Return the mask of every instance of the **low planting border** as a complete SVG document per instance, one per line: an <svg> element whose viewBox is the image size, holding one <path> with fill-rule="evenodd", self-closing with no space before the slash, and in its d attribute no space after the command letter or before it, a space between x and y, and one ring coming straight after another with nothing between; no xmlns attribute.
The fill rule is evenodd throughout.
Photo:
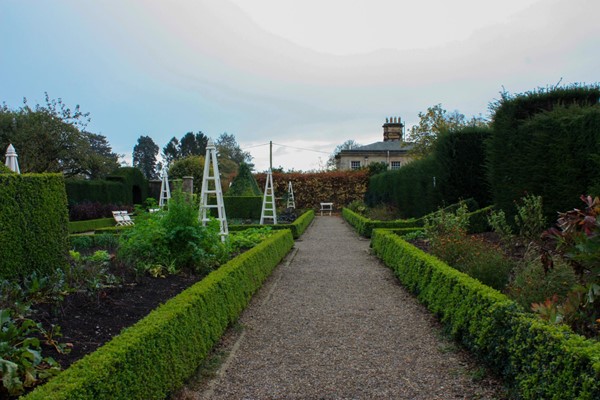
<svg viewBox="0 0 600 400"><path fill-rule="evenodd" d="M98 219L68 222L68 230L70 234L86 232L91 231L95 231L96 229L115 226L115 220L112 218L102 218Z"/></svg>
<svg viewBox="0 0 600 400"><path fill-rule="evenodd" d="M261 228L267 226L271 227L274 230L278 230L287 229L291 230L294 239L298 239L304 232L313 220L315 216L314 210L309 210L305 212L292 223L290 224L261 225L258 224L232 225L228 227L229 231L241 231L252 228Z"/></svg>
<svg viewBox="0 0 600 400"><path fill-rule="evenodd" d="M384 221L373 220L365 217L347 208L342 208L342 217L362 236L371 237L374 229L402 229L413 228L416 230L424 225L424 217L400 220ZM491 230L487 221L487 217L493 209L493 205L468 213L469 221L469 233L479 233Z"/></svg>
<svg viewBox="0 0 600 400"><path fill-rule="evenodd" d="M411 291L435 314L441 319L449 333L479 357L494 370L504 376L507 382L515 387L523 399L600 399L600 343L585 339L563 326L554 326L522 311L518 305L503 294L456 270L434 257L409 244L393 233L379 229L374 231L372 242L373 249L386 265L393 269L399 280Z"/></svg>
<svg viewBox="0 0 600 400"><path fill-rule="evenodd" d="M354 227L361 236L371 237L373 229L384 228L394 229L407 228L412 228L421 227L423 223L422 219L412 219L388 221L382 221L372 220L361 215L347 208L342 208L342 217L352 226Z"/></svg>
<svg viewBox="0 0 600 400"><path fill-rule="evenodd" d="M199 282L159 307L133 326L124 330L107 344L77 362L46 384L39 387L22 399L28 400L105 399L163 399L171 392L179 388L188 377L192 375L198 366L231 323L236 320L255 292L294 245L290 230L276 233L252 249L235 258Z"/></svg>

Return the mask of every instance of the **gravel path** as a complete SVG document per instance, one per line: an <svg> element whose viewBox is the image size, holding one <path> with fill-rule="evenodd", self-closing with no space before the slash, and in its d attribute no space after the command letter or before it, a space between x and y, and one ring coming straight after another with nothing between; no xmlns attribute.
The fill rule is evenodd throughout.
<svg viewBox="0 0 600 400"><path fill-rule="evenodd" d="M469 357L440 335L439 325L426 309L399 285L391 271L369 253L369 241L358 237L340 217L317 217L286 261L280 265L240 318L241 333L231 333L222 346L228 356L214 379L199 386L190 386L175 398L187 399L499 399L498 384L486 378L473 381L483 371Z"/></svg>

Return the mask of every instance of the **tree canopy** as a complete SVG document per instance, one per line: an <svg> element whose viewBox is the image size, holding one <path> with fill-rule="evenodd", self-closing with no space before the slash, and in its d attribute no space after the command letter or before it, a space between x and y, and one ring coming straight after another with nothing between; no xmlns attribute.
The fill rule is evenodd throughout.
<svg viewBox="0 0 600 400"><path fill-rule="evenodd" d="M68 177L75 177L102 178L118 167L118 155L114 153L105 136L85 131L90 120L89 113L83 113L78 105L72 110L64 104L60 98L56 100L52 99L45 92L45 105L37 105L30 107L25 98L20 109L11 110L4 104L0 109L0 148L4 150L12 143L18 153L20 170L25 173L59 172Z"/></svg>
<svg viewBox="0 0 600 400"><path fill-rule="evenodd" d="M418 157L422 157L430 153L434 144L439 136L449 131L461 129L467 127L485 127L489 125L486 120L480 116L467 120L464 115L455 110L449 113L443 108L441 103L428 108L426 112L419 112L418 116L420 119L419 124L412 127L410 131L410 140L414 145L411 151L412 155Z"/></svg>
<svg viewBox="0 0 600 400"><path fill-rule="evenodd" d="M146 179L157 179L158 176L157 171L157 156L159 151L159 147L155 143L150 136L140 136L133 150L133 166L140 169Z"/></svg>
<svg viewBox="0 0 600 400"><path fill-rule="evenodd" d="M179 141L175 136L163 148L162 155L167 165L171 165L175 161L191 156L201 156L205 155L208 138L205 134L200 131L195 133L191 132L187 132Z"/></svg>
<svg viewBox="0 0 600 400"><path fill-rule="evenodd" d="M336 147L329 157L326 165L330 169L336 169L336 156L343 150L350 150L354 148L363 146L352 139L349 139L344 142Z"/></svg>

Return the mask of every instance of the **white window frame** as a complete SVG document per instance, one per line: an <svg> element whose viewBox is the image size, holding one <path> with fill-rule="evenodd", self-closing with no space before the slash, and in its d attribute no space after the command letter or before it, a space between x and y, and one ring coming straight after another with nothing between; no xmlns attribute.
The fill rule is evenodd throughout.
<svg viewBox="0 0 600 400"><path fill-rule="evenodd" d="M400 169L402 165L401 161L391 161L390 165L390 169L392 170L396 170Z"/></svg>
<svg viewBox="0 0 600 400"><path fill-rule="evenodd" d="M350 169L353 170L357 170L361 168L361 162L360 160L356 161L357 160L354 160L350 161Z"/></svg>

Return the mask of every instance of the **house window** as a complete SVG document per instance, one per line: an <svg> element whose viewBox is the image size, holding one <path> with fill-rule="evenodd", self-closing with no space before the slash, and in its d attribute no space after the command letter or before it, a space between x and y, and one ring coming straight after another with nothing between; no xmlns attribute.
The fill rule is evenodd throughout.
<svg viewBox="0 0 600 400"><path fill-rule="evenodd" d="M401 162L399 161L392 161L391 164L391 170L395 170L400 169L401 165Z"/></svg>
<svg viewBox="0 0 600 400"><path fill-rule="evenodd" d="M361 162L359 161L351 161L350 164L351 169L353 170L357 170L361 168Z"/></svg>

